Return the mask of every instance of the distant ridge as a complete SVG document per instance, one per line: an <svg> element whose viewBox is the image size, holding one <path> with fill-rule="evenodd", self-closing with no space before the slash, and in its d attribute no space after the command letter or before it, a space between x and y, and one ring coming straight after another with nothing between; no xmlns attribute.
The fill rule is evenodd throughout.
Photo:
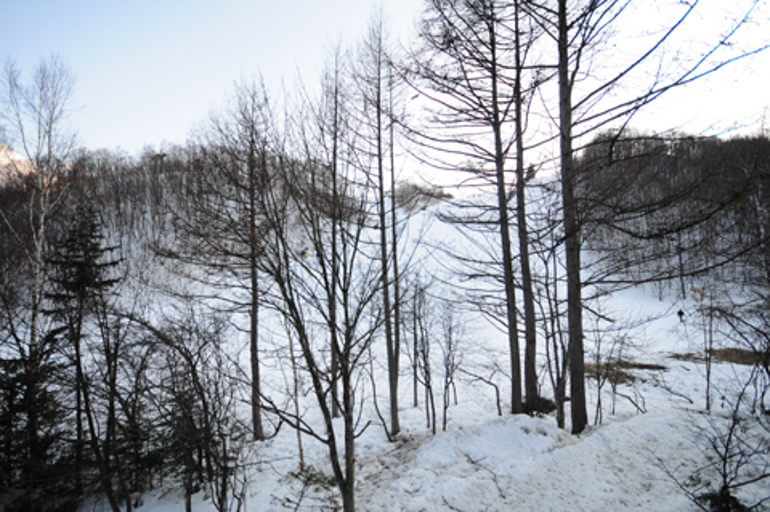
<svg viewBox="0 0 770 512"><path fill-rule="evenodd" d="M33 165L29 160L0 143L0 186L4 186L10 181L23 175L33 173Z"/></svg>

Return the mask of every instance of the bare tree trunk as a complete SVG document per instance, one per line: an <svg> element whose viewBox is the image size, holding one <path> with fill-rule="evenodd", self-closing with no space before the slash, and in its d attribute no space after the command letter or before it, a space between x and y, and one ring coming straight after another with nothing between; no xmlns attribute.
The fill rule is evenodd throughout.
<svg viewBox="0 0 770 512"><path fill-rule="evenodd" d="M580 230L575 192L575 171L573 161L572 138L572 106L571 102L572 86L569 70L569 27L567 21L567 0L559 0L558 9L558 63L560 126L561 174L567 281L567 290L570 376L572 432L576 434L582 432L587 424L582 315L580 242Z"/></svg>
<svg viewBox="0 0 770 512"><path fill-rule="evenodd" d="M116 477L118 489L125 503L125 512L131 512L133 507L129 488L124 475L122 462L119 458L117 404L119 399L118 376L118 371L120 367L121 353L121 333L110 326L106 311L107 306L102 295L96 297L99 303L97 313L99 320L105 360L107 368L107 382L108 402L106 438L104 452L105 464Z"/></svg>
<svg viewBox="0 0 770 512"><path fill-rule="evenodd" d="M375 109L376 121L375 132L376 144L379 230L380 234L380 250L383 303L388 369L391 429L389 435L394 436L400 432L400 428L398 408L398 388L399 372L396 340L394 339L390 276L387 231L387 215L385 187L385 151L384 142L385 128L383 124L383 78L382 73L384 64L383 59L383 34L381 22L374 30L372 44L374 53L376 77L372 77L374 90L373 105Z"/></svg>
<svg viewBox="0 0 770 512"><path fill-rule="evenodd" d="M258 326L259 296L258 287L258 271L254 266L251 271L251 284L252 288L250 314L250 350L251 372L251 400L253 433L254 439L260 441L264 439L264 433L261 416L261 396L259 354L258 339L259 341Z"/></svg>
<svg viewBox="0 0 770 512"><path fill-rule="evenodd" d="M250 153L248 157L249 187L249 238L250 308L249 312L250 320L250 352L251 374L251 393L252 423L254 439L258 441L264 440L264 432L261 415L261 392L259 350L259 303L260 295L259 288L258 261L259 255L257 250L259 242L257 232L257 197L259 185L263 184L257 175L258 171L255 155L256 149L256 141L250 140ZM261 159L262 172L266 174L266 155L262 154Z"/></svg>
<svg viewBox="0 0 770 512"><path fill-rule="evenodd" d="M338 175L339 171L338 167L339 147L341 132L340 121L340 77L339 63L335 61L334 75L333 102L331 173L332 187L331 257L331 277L329 309L329 324L331 340L331 388L332 417L336 418L340 417L340 411L338 387L339 363L339 350L337 308L336 298L339 284L339 258L338 237L339 225L343 216L339 191Z"/></svg>
<svg viewBox="0 0 770 512"><path fill-rule="evenodd" d="M563 334L560 321L561 313L559 306L560 300L558 295L559 287L557 254L555 244L553 244L550 253L545 255L542 262L545 273L544 280L545 305L540 301L544 323L544 329L546 333L546 353L548 360L549 375L554 393L557 424L559 428L565 428L565 391L566 363L567 359L564 349ZM552 264L554 272L550 271Z"/></svg>
<svg viewBox="0 0 770 512"><path fill-rule="evenodd" d="M390 69L388 85L390 117L389 132L389 142L391 179L390 183L391 191L391 255L393 263L393 315L394 337L393 341L394 349L394 363L396 370L396 392L398 381L398 371L400 367L401 345L401 297L398 250L397 229L397 218L395 194L396 186L395 147L395 130L393 90L393 73Z"/></svg>
<svg viewBox="0 0 770 512"><path fill-rule="evenodd" d="M412 364L413 394L413 407L418 407L418 395L419 381L418 376L419 366L418 351L419 353L418 342L419 338L418 331L418 325L416 299L416 291L415 293L414 303L413 307L412 330L413 339L412 348L412 355L413 359Z"/></svg>
<svg viewBox="0 0 770 512"><path fill-rule="evenodd" d="M344 426L345 430L344 435L345 449L344 447L345 469L345 474L344 485L341 490L343 499L343 510L346 512L355 512L355 427L356 419L354 413L353 383L351 373L353 369L349 360L350 354L346 348L353 347L352 333L347 333L345 360L343 362L343 370L344 374L342 379L343 391Z"/></svg>
<svg viewBox="0 0 770 512"><path fill-rule="evenodd" d="M300 415L299 394L300 383L295 352L290 329L286 319L284 319L284 324L286 331L289 347L292 371L293 385L292 392L294 404L294 413L299 419ZM302 438L302 431L299 429L295 429L297 438L297 442L299 463L299 470L303 471L305 468L304 452Z"/></svg>
<svg viewBox="0 0 770 512"><path fill-rule="evenodd" d="M496 55L497 47L495 28L494 22L490 21L488 27L489 46L491 51L490 70L492 113L492 127L494 136L496 184L498 202L499 226L501 240L502 260L503 265L509 350L510 354L511 384L511 414L523 413L521 382L518 324L514 275L510 235L510 223L508 213L508 204L505 183L505 155L502 138L502 124L498 99L498 72Z"/></svg>
<svg viewBox="0 0 770 512"><path fill-rule="evenodd" d="M83 387L83 395L84 409L89 429L91 446L96 460L103 492L106 496L113 512L120 512L120 507L113 488L110 469L104 453L101 449L93 411L87 386ZM79 364L76 369L79 375L79 381L84 382L82 368Z"/></svg>
<svg viewBox="0 0 770 512"><path fill-rule="evenodd" d="M83 389L82 372L76 371L76 412L76 438L75 457L76 469L76 491L80 497L83 491L83 474L84 470L83 457L84 442L83 413L83 406L82 399ZM75 363L79 368L82 364L81 353L81 343L80 336L78 333L73 340L75 352Z"/></svg>
<svg viewBox="0 0 770 512"><path fill-rule="evenodd" d="M49 187L46 182L44 169L36 168L36 175L38 201L29 215L36 215L36 227L34 239L34 255L31 262L31 269L33 280L31 317L30 321L27 369L27 387L25 401L27 408L27 434L30 451L30 467L32 474L28 475L34 482L37 478L36 466L45 460L44 452L40 444L39 432L40 424L39 412L37 407L41 376L40 317L42 313L43 287L43 249L46 235Z"/></svg>
<svg viewBox="0 0 770 512"><path fill-rule="evenodd" d="M519 8L520 0L516 0L514 4L515 12L515 74L514 95L516 150L516 184L518 236L519 240L519 252L524 303L525 341L525 362L524 367L525 379L526 407L529 412L539 410L539 398L536 359L537 340L535 310L532 277L529 252L529 236L526 209L524 147L523 134L524 130L522 80L522 55L520 25L520 12Z"/></svg>

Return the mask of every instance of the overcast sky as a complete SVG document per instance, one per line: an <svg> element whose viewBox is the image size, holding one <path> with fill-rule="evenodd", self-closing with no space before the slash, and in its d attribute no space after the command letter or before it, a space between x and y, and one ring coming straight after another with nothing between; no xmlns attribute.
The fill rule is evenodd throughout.
<svg viewBox="0 0 770 512"><path fill-rule="evenodd" d="M4 0L1 12L0 59L14 59L24 72L31 70L41 57L58 54L76 77L74 106L78 109L70 118L80 143L90 148L122 148L134 152L146 144L157 147L163 142L184 143L194 124L204 118L211 109L222 103L240 78L250 79L262 75L272 88L279 88L282 80L292 85L301 71L304 81L316 81L325 58L337 43L353 43L358 40L379 8L380 0ZM382 8L395 33L407 34L417 17L422 0L382 0Z"/></svg>
<svg viewBox="0 0 770 512"><path fill-rule="evenodd" d="M261 74L273 89L279 89L282 80L291 86L300 72L306 83L315 84L324 60L336 43L351 44L359 40L380 5L392 31L402 39L413 30L423 0L7 0L3 1L0 35L0 60L14 59L25 72L31 70L40 58L57 53L75 74L76 81L71 122L81 144L93 149L121 147L133 153L147 145L157 148L163 143L184 143L194 125L203 119L212 108L222 104L239 78L252 79ZM716 79L676 92L638 117L639 123L661 124L661 116L677 111L678 115L667 122L690 132L704 131L715 119L717 131L736 122L756 132L770 101L770 51L756 59L734 66ZM725 0L703 0L703 4L717 6Z"/></svg>

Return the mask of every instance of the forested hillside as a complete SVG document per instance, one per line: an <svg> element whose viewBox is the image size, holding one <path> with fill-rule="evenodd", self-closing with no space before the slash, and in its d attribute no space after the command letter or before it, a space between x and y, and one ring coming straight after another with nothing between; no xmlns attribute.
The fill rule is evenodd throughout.
<svg viewBox="0 0 770 512"><path fill-rule="evenodd" d="M629 283L656 282L674 294L686 297L694 275L725 287L760 287L767 281L768 257L767 237L768 219L768 163L770 159L770 146L766 137L733 138L728 140L682 136L662 137L629 136L619 137L609 134L594 141L581 157L580 163L586 170L580 186L585 196L585 217L591 233L587 237L587 246L608 258L603 263L619 282L624 279Z"/></svg>
<svg viewBox="0 0 770 512"><path fill-rule="evenodd" d="M673 31L608 75L582 81L582 59L600 59L602 48L595 40L626 7L614 1L559 3L429 0L415 49L395 51L382 20L375 20L358 47L329 59L315 97L304 91L275 97L260 80L240 80L222 106L196 128L187 144L148 148L139 155L77 147L63 123L74 82L70 71L55 58L43 61L29 80L11 64L4 75L3 149L0 174L0 511L137 510L170 506L210 510L476 510L523 506L525 510L562 510L572 504L556 480L564 467L579 509L660 507L666 496L677 496L675 509L733 510L766 506L770 495L770 316L770 140L764 135L710 137L629 129L635 111L669 91L756 51L726 44L748 20L727 20L731 31L704 56L677 57L680 67L642 87L615 91L627 76L644 73ZM608 446L616 443L643 466L627 481ZM614 494L580 473L583 463L603 482L616 478L628 487ZM639 453L656 442L668 452ZM542 477L551 495L536 495Z"/></svg>

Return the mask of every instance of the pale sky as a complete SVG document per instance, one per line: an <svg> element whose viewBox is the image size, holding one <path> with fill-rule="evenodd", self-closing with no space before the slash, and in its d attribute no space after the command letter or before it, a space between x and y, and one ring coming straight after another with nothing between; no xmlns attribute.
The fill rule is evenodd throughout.
<svg viewBox="0 0 770 512"><path fill-rule="evenodd" d="M133 153L148 145L158 148L163 142L185 143L193 126L204 118L211 109L223 103L238 79L255 79L261 74L272 89L280 89L282 80L292 86L300 73L306 83L316 82L325 59L337 43L352 44L359 40L380 7L394 34L409 34L420 9L422 0L163 0L1 0L0 12L0 60L12 59L27 73L42 58L57 53L76 76L74 112L69 120L81 144L92 149L121 147Z"/></svg>
<svg viewBox="0 0 770 512"><path fill-rule="evenodd" d="M133 154L146 145L157 148L166 143L184 143L195 125L204 119L211 109L223 104L239 79L253 79L262 75L274 93L280 92L282 80L291 90L299 76L309 85L315 84L325 60L336 44L351 45L359 41L381 4L383 15L395 36L402 39L413 32L423 0L0 0L0 62L12 59L25 71L30 71L41 58L57 53L76 76L75 95L70 123L82 145L92 149L121 147ZM718 132L736 123L755 133L760 130L761 118L770 103L770 51L759 57L728 69L716 78L671 94L638 116L639 124L649 123L660 129L662 116L667 116L665 123L696 134L711 127ZM726 5L723 0L702 0L707 9ZM693 28L697 33L708 20L693 20ZM639 8L650 12L655 4L639 3ZM645 26L645 22L633 20L634 25ZM674 0L653 0L673 4ZM758 33L770 32L758 26Z"/></svg>

